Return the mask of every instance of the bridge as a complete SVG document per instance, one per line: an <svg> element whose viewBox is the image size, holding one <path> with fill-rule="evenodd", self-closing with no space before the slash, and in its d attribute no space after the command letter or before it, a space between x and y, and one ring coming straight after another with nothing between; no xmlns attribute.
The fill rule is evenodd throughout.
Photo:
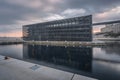
<svg viewBox="0 0 120 80"><path fill-rule="evenodd" d="M112 21L104 22L94 23L92 24L93 26L100 25L110 24L115 23L120 23L120 20L115 20L117 21Z"/></svg>

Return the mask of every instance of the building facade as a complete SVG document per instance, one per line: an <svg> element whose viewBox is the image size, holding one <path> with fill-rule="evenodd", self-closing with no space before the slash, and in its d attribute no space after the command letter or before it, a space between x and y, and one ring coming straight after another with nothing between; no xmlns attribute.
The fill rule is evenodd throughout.
<svg viewBox="0 0 120 80"><path fill-rule="evenodd" d="M42 41L92 41L92 15L87 15L89 16L85 16L72 18L59 20L47 22L34 24L28 25L24 25L23 28L23 39L26 40Z"/></svg>

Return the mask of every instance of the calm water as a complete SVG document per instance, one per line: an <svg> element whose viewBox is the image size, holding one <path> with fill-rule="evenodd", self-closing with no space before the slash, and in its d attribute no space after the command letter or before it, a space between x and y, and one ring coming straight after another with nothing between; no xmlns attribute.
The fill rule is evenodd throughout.
<svg viewBox="0 0 120 80"><path fill-rule="evenodd" d="M11 57L34 63L39 64L46 66L52 67L58 69L70 72L77 74L79 74L92 77L97 78L101 80L120 80L120 46L101 47L75 47L53 46L33 45L21 44L19 45L5 45L0 46L0 55L10 56Z"/></svg>

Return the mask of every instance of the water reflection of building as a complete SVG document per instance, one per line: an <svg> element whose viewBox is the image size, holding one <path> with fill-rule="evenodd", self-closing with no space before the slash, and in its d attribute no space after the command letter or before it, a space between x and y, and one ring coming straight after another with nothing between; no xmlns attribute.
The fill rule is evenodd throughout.
<svg viewBox="0 0 120 80"><path fill-rule="evenodd" d="M92 63L92 48L88 47L68 47L60 46L62 47L58 46L60 47L56 46L52 46L36 45L24 45L24 49L23 50L24 54L24 58L25 58L38 61L46 62L52 64L59 65L65 67L67 67L71 69L82 70L90 72L91 71Z"/></svg>

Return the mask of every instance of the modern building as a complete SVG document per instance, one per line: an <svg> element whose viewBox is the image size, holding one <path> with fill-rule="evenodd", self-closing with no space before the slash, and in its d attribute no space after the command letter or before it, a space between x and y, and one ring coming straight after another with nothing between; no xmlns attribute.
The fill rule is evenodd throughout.
<svg viewBox="0 0 120 80"><path fill-rule="evenodd" d="M88 15L88 16L77 17L66 19L59 20L46 22L42 23L41 23L26 25L23 26L23 39L26 40L42 41L92 41L92 15Z"/></svg>

